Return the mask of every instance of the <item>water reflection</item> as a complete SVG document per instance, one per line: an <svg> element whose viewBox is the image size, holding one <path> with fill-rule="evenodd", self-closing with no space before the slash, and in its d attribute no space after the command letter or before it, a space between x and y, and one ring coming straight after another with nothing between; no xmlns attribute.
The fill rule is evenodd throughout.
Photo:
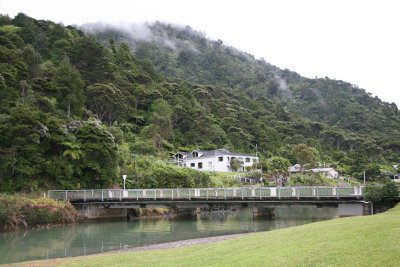
<svg viewBox="0 0 400 267"><path fill-rule="evenodd" d="M277 210L275 219L253 218L252 209L242 209L236 212L214 213L204 213L195 218L156 219L132 221L118 221L88 222L81 224L58 226L48 229L40 229L7 233L0 233L0 263L8 263L39 259L44 259L85 255L140 246L174 241L179 240L203 237L247 232L264 231L303 224L319 220L334 217L337 209L330 208L316 209L305 209L288 208ZM314 216L323 212L324 216Z"/></svg>

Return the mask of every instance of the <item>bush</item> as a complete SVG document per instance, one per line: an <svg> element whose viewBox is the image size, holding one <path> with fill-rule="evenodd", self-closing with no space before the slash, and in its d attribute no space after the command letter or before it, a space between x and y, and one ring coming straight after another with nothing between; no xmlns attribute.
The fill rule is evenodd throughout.
<svg viewBox="0 0 400 267"><path fill-rule="evenodd" d="M76 222L79 218L79 213L71 204L46 198L35 199L31 199L23 197L10 195L0 194L0 230L14 230L22 226L25 227L47 224L70 223Z"/></svg>
<svg viewBox="0 0 400 267"><path fill-rule="evenodd" d="M295 174L290 177L289 182L288 184L291 186L321 186L326 185L326 184L322 178L317 174Z"/></svg>
<svg viewBox="0 0 400 267"><path fill-rule="evenodd" d="M364 192L364 198L366 201L370 201L378 205L388 207L393 207L399 200L399 189L395 183L389 180L388 180L381 184L368 184L365 189Z"/></svg>

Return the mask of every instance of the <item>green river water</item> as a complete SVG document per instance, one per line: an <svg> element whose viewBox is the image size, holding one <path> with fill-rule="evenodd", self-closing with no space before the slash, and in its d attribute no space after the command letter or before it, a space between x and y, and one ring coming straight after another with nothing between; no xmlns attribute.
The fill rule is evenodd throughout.
<svg viewBox="0 0 400 267"><path fill-rule="evenodd" d="M15 232L0 233L0 263L10 263L30 260L45 259L86 255L147 245L189 239L212 236L249 232L266 231L299 225L336 217L336 208L327 207L321 208L294 207L277 209L275 219L259 218L253 218L252 210L246 208L233 212L211 212L199 214L197 217L183 218L144 219L133 221L91 221L78 224L54 226L48 229L40 229L22 230Z"/></svg>

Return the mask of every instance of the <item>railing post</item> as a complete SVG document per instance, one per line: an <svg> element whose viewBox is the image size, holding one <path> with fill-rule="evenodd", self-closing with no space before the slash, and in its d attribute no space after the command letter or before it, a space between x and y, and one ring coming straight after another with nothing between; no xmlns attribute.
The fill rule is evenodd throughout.
<svg viewBox="0 0 400 267"><path fill-rule="evenodd" d="M278 188L276 188L278 192L278 197L280 200L281 196L281 192L280 188L276 187Z"/></svg>
<svg viewBox="0 0 400 267"><path fill-rule="evenodd" d="M84 202L86 202L86 190L84 190Z"/></svg>
<svg viewBox="0 0 400 267"><path fill-rule="evenodd" d="M244 199L244 195L243 190L244 192L243 188L241 189L242 193L242 201Z"/></svg>
<svg viewBox="0 0 400 267"><path fill-rule="evenodd" d="M120 194L119 199L121 202L122 198L122 190L119 190Z"/></svg>
<svg viewBox="0 0 400 267"><path fill-rule="evenodd" d="M91 192L92 190L91 194L92 193L91 195L93 196L91 196L93 200L94 196L94 190L92 188Z"/></svg>
<svg viewBox="0 0 400 267"><path fill-rule="evenodd" d="M102 192L101 196L101 200L103 203L104 195L103 197L104 191L105 190L101 190L101 194Z"/></svg>
<svg viewBox="0 0 400 267"><path fill-rule="evenodd" d="M206 189L206 198L208 201L208 189Z"/></svg>
<svg viewBox="0 0 400 267"><path fill-rule="evenodd" d="M226 198L226 189L224 187L224 198L226 201L227 196Z"/></svg>
<svg viewBox="0 0 400 267"><path fill-rule="evenodd" d="M68 196L68 191L66 189L65 194L65 202L67 202L68 198L67 194Z"/></svg>

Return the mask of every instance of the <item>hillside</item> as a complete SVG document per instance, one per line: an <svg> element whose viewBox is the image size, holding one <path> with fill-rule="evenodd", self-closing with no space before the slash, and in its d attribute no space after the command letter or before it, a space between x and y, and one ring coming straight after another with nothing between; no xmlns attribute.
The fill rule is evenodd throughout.
<svg viewBox="0 0 400 267"><path fill-rule="evenodd" d="M376 170L376 166L385 166L400 161L400 125L399 112L396 106L371 97L361 89L345 82L326 79L306 79L288 70L283 70L225 45L220 41L212 41L188 27L181 28L159 23L147 26L146 34L137 30L129 33L108 27L77 28L34 19L20 13L14 18L0 15L0 191L28 191L49 188L102 188L120 182L120 174L128 174L130 178L127 182L128 187L186 187L210 185L209 175L191 170L177 168L164 163L170 154L178 150L207 149L223 147L254 154L256 143L260 148L259 153L265 159L275 155L284 157L296 164L292 146L303 142L317 151L316 161L329 162L339 167L343 174L359 176L364 169ZM84 32L95 33L95 38Z"/></svg>
<svg viewBox="0 0 400 267"><path fill-rule="evenodd" d="M188 26L184 27L163 24L158 22L153 24L134 25L130 28L118 29L108 25L84 25L82 29L95 36L107 46L110 37L117 42L126 42L134 52L137 58L151 61L156 68L160 72L168 79L179 79L198 84L206 84L214 86L227 88L231 91L241 91L254 100L277 104L287 113L293 116L303 117L313 121L323 123L332 127L332 131L323 131L327 139L338 148L346 151L356 148L381 153L382 149L395 151L394 156L398 155L400 148L400 114L396 104L383 102L355 85L343 81L326 78L311 79L305 78L290 70L282 70L268 63L263 59L257 60L253 56L223 44L221 40L215 41L207 39L204 33L195 31ZM296 140L303 141L305 137L300 134Z"/></svg>

